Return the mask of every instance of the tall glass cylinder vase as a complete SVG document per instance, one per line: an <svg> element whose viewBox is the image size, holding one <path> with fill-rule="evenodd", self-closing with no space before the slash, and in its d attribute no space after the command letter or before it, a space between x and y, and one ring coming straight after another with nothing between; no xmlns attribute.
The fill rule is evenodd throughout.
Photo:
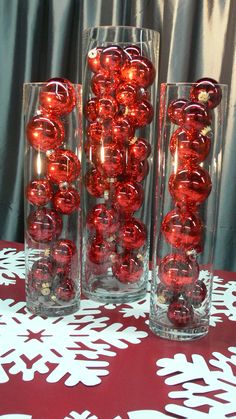
<svg viewBox="0 0 236 419"><path fill-rule="evenodd" d="M80 301L81 259L81 234L80 207L81 185L80 169L82 134L82 98L81 85L74 85L67 80L54 78L45 83L25 83L23 103L24 111L25 139L25 254L26 276L26 296L27 308L35 314L50 316L66 315L78 310Z"/></svg>
<svg viewBox="0 0 236 419"><path fill-rule="evenodd" d="M156 101L159 51L159 34L153 30L131 27L99 27L86 30L83 35L83 94L84 114L83 177L84 181L83 202L83 270L82 283L83 293L92 299L105 302L121 302L137 300L145 296L148 277L149 263L153 165L155 158L154 148L156 137Z"/></svg>
<svg viewBox="0 0 236 419"><path fill-rule="evenodd" d="M154 253L151 297L150 328L156 334L164 338L179 340L190 340L204 336L208 332L211 301L213 274L213 261L215 245L215 235L222 163L224 129L227 94L227 86L219 84L211 79L201 79L191 84L184 83L162 84L160 93L159 166L157 174L156 193Z"/></svg>

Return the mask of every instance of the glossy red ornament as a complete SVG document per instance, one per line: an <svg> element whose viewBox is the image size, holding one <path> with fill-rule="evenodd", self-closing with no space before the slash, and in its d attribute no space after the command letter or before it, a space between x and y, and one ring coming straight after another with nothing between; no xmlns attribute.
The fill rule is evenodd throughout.
<svg viewBox="0 0 236 419"><path fill-rule="evenodd" d="M151 152L151 146L149 142L143 138L139 138L135 137L130 141L128 149L128 155L131 160L136 160L143 161L145 160L150 156Z"/></svg>
<svg viewBox="0 0 236 419"><path fill-rule="evenodd" d="M121 77L125 82L134 83L141 87L146 88L152 84L155 78L156 72L154 67L152 63L148 58L141 56L137 56L125 63L121 70Z"/></svg>
<svg viewBox="0 0 236 419"><path fill-rule="evenodd" d="M104 96L98 99L97 104L97 114L98 118L102 121L113 118L117 112L118 110L118 105L116 100L111 96L107 96Z"/></svg>
<svg viewBox="0 0 236 419"><path fill-rule="evenodd" d="M39 101L41 106L46 112L61 116L62 115L70 113L73 109L76 103L76 98L75 91L73 85L69 80L62 78L52 78L46 82L46 85L42 87L39 96Z"/></svg>
<svg viewBox="0 0 236 419"><path fill-rule="evenodd" d="M220 87L217 81L213 79L209 78L201 78L194 83L190 91L190 99L193 101L197 101L202 102L210 109L214 108L220 104L222 97L222 92Z"/></svg>
<svg viewBox="0 0 236 419"><path fill-rule="evenodd" d="M102 50L100 57L100 63L103 68L108 71L112 72L120 70L123 65L124 64L126 59L126 55L123 50L122 48L117 45L110 45Z"/></svg>
<svg viewBox="0 0 236 419"><path fill-rule="evenodd" d="M147 238L147 233L146 226L138 219L134 217L132 217L125 221L125 222L120 228L118 234L118 243L123 247L128 250L137 249L145 245Z"/></svg>
<svg viewBox="0 0 236 419"><path fill-rule="evenodd" d="M126 175L128 180L139 182L142 182L148 174L149 170L149 166L147 160L140 161L136 160L129 160L125 170Z"/></svg>
<svg viewBox="0 0 236 419"><path fill-rule="evenodd" d="M117 142L124 143L134 136L135 130L134 126L130 123L128 119L123 116L117 115L119 116L115 116L112 122L112 128L111 132L112 136L112 139Z"/></svg>
<svg viewBox="0 0 236 419"><path fill-rule="evenodd" d="M92 232L96 232L102 236L106 237L111 235L115 233L119 228L119 217L118 213L114 207L108 207L104 204L96 204L90 211L87 216L87 223L86 223L88 230Z"/></svg>
<svg viewBox="0 0 236 419"><path fill-rule="evenodd" d="M42 208L37 210L30 213L27 220L27 230L30 237L35 241L41 243L47 243L54 240L58 238L61 233L62 229L62 220L58 213L54 210L46 208Z"/></svg>
<svg viewBox="0 0 236 419"><path fill-rule="evenodd" d="M119 182L116 187L115 190L113 199L116 206L119 210L125 213L132 213L138 210L141 206L143 201L144 193L142 186L138 183L133 181L126 181L122 182Z"/></svg>
<svg viewBox="0 0 236 419"><path fill-rule="evenodd" d="M111 124L109 123L102 123L98 121L94 121L89 124L87 128L87 137L90 142L94 144L96 143L100 143L106 139L111 137L112 134L111 129Z"/></svg>
<svg viewBox="0 0 236 419"><path fill-rule="evenodd" d="M53 278L55 270L55 267L50 257L43 257L33 263L30 273L31 278L35 287L41 286L42 281L51 282Z"/></svg>
<svg viewBox="0 0 236 419"><path fill-rule="evenodd" d="M96 165L97 170L103 175L110 177L116 177L124 171L125 163L125 151L123 147L115 143L110 143L110 142L100 146L97 146L95 151L93 155L93 161Z"/></svg>
<svg viewBox="0 0 236 419"><path fill-rule="evenodd" d="M193 286L188 288L185 292L184 295L188 302L193 305L193 307L197 308L201 306L201 305L205 299L207 294L207 289L205 284L202 280L198 280Z"/></svg>
<svg viewBox="0 0 236 419"><path fill-rule="evenodd" d="M184 327L188 325L193 321L194 314L192 306L186 301L184 299L180 298L175 300L169 305L167 314L168 318L172 324L177 327Z"/></svg>
<svg viewBox="0 0 236 419"><path fill-rule="evenodd" d="M125 47L124 48L124 52L128 54L129 59L132 59L133 58L141 55L141 51L140 47L139 47L136 45L129 45Z"/></svg>
<svg viewBox="0 0 236 419"><path fill-rule="evenodd" d="M109 191L110 187L110 185L106 177L101 174L96 168L95 168L88 171L85 176L85 185L89 193L93 196L97 197L101 197L103 196L105 191Z"/></svg>
<svg viewBox="0 0 236 419"><path fill-rule="evenodd" d="M125 108L125 115L133 126L137 127L143 127L151 123L154 113L152 105L147 101L143 100L143 101L136 103Z"/></svg>
<svg viewBox="0 0 236 419"><path fill-rule="evenodd" d="M64 149L60 149L48 155L47 175L48 179L54 183L59 184L63 182L71 182L77 179L79 175L80 171L80 163L76 154L69 150Z"/></svg>
<svg viewBox="0 0 236 419"><path fill-rule="evenodd" d="M160 262L158 272L158 276L161 282L163 282L167 286L174 289L178 290L191 284L195 283L198 278L199 272L199 267L196 261L192 260L183 254L179 254L173 253L174 254L169 254L163 258Z"/></svg>
<svg viewBox="0 0 236 419"><path fill-rule="evenodd" d="M211 145L211 140L209 136L203 134L198 131L188 131L182 128L178 128L171 136L170 145L170 151L172 155L178 162L191 163L199 163L205 160L208 155L210 151Z"/></svg>
<svg viewBox="0 0 236 419"><path fill-rule="evenodd" d="M197 102L188 102L182 109L181 115L182 119L181 122L181 126L186 129L189 130L197 130L201 131L204 127L209 126L211 122L211 116L205 105L201 103Z"/></svg>
<svg viewBox="0 0 236 419"><path fill-rule="evenodd" d="M50 183L47 179L37 179L33 180L27 185L26 190L26 196L28 201L32 204L38 206L43 206L47 204L51 199L53 195L53 192L52 187Z"/></svg>
<svg viewBox="0 0 236 419"><path fill-rule="evenodd" d="M125 283L134 283L138 282L141 278L143 274L143 263L137 256L130 253L123 253L125 254L120 254L116 259L112 267L112 270L114 275L120 282Z"/></svg>
<svg viewBox="0 0 236 419"><path fill-rule="evenodd" d="M37 150L45 152L48 150L53 150L61 146L65 138L65 134L64 127L62 123L58 118L54 116L35 115L29 122L26 127L26 134L28 141L31 146Z"/></svg>
<svg viewBox="0 0 236 419"><path fill-rule="evenodd" d="M120 82L119 78L113 74L111 76L110 74L105 72L101 73L99 72L92 77L91 82L91 89L92 91L95 95L100 97L104 95L106 96L108 95L112 95L116 90Z"/></svg>
<svg viewBox="0 0 236 419"><path fill-rule="evenodd" d="M95 73L99 72L101 70L100 57L101 53L103 49L102 47L97 47L95 48L94 48L88 52L87 59L88 66L91 71Z"/></svg>
<svg viewBox="0 0 236 419"><path fill-rule="evenodd" d="M183 117L182 116L183 107L190 102L188 99L183 98L179 98L170 102L170 103L167 110L168 116L171 122L178 125L181 125Z"/></svg>
<svg viewBox="0 0 236 419"><path fill-rule="evenodd" d="M198 214L193 213L189 211L182 212L177 208L167 213L162 222L161 229L164 236L167 242L171 245L177 248L182 249L186 251L192 249L196 249L197 252L201 251L201 246L203 227L201 219Z"/></svg>
<svg viewBox="0 0 236 419"><path fill-rule="evenodd" d="M86 119L90 122L91 122L95 121L98 117L98 99L96 98L90 98L86 103L84 109L84 115Z"/></svg>
<svg viewBox="0 0 236 419"><path fill-rule="evenodd" d="M53 245L51 251L51 255L54 261L60 265L70 264L72 260L72 258L76 255L77 251L75 243L74 244L71 240L65 239L60 239Z"/></svg>
<svg viewBox="0 0 236 419"><path fill-rule="evenodd" d="M139 89L137 85L129 83L120 83L116 90L116 98L117 102L121 105L128 106L134 104L136 101L137 103L138 97Z"/></svg>
<svg viewBox="0 0 236 419"><path fill-rule="evenodd" d="M208 171L198 165L193 165L189 166L185 166L179 169L176 174L171 174L169 181L169 190L174 200L180 205L184 205L189 207L199 205L205 201L210 194L212 185L210 176Z"/></svg>
<svg viewBox="0 0 236 419"><path fill-rule="evenodd" d="M53 204L56 210L61 213L68 215L71 214L78 209L80 202L80 196L76 189L72 187L68 186L70 187L64 189L60 189L54 194L53 199Z"/></svg>
<svg viewBox="0 0 236 419"><path fill-rule="evenodd" d="M72 279L67 277L68 278L64 278L61 282L56 288L54 292L57 299L60 300L67 302L71 300L75 297L76 293L76 287Z"/></svg>
<svg viewBox="0 0 236 419"><path fill-rule="evenodd" d="M103 264L109 261L111 255L114 250L114 246L112 244L105 240L100 236L97 236L93 238L89 244L88 249L88 257L90 261L96 264Z"/></svg>

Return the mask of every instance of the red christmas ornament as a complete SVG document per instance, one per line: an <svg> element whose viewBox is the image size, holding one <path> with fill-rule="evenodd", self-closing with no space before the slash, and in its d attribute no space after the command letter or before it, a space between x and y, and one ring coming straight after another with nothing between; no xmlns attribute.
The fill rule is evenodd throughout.
<svg viewBox="0 0 236 419"><path fill-rule="evenodd" d="M185 129L190 130L197 130L201 131L204 127L209 126L211 122L211 116L206 107L204 104L196 102L188 102L182 109L181 118L182 116L181 124Z"/></svg>
<svg viewBox="0 0 236 419"><path fill-rule="evenodd" d="M42 282L51 282L53 278L55 270L55 269L54 265L51 259L47 257L43 257L33 263L30 273L31 279L32 277L33 286L37 288L40 286L41 287Z"/></svg>
<svg viewBox="0 0 236 419"><path fill-rule="evenodd" d="M108 143L100 146L97 146L95 151L93 154L93 161L96 165L99 172L105 175L110 178L111 177L116 177L124 171L125 163L125 158L124 147L120 146L115 143Z"/></svg>
<svg viewBox="0 0 236 419"><path fill-rule="evenodd" d="M210 176L208 172L203 168L198 165L192 165L190 166L185 166L179 169L176 174L171 174L169 181L169 190L174 200L180 205L185 205L190 207L198 205L205 201L210 194L212 185Z"/></svg>
<svg viewBox="0 0 236 419"><path fill-rule="evenodd" d="M102 96L104 97L98 99L97 106L97 116L101 119L99 120L106 121L104 120L110 119L114 117L118 110L118 105L116 100L111 96Z"/></svg>
<svg viewBox="0 0 236 419"><path fill-rule="evenodd" d="M74 188L69 186L67 189L61 189L56 192L53 197L53 204L56 210L61 213L68 215L72 213L76 210L78 209L80 202L80 197L78 192Z"/></svg>
<svg viewBox="0 0 236 419"><path fill-rule="evenodd" d="M35 241L41 243L47 243L54 240L58 238L61 233L62 229L62 220L55 210L50 209L46 208L42 208L30 213L27 220L27 228L29 236Z"/></svg>
<svg viewBox="0 0 236 419"><path fill-rule="evenodd" d="M118 209L123 212L128 213L132 213L138 210L141 206L143 201L144 193L142 186L138 183L133 181L127 181L125 182L119 182L116 187L115 189L114 198L114 202Z"/></svg>
<svg viewBox="0 0 236 419"><path fill-rule="evenodd" d="M200 307L204 300L205 300L207 293L207 289L205 284L202 280L198 280L192 287L190 287L185 291L184 295L188 302L196 308Z"/></svg>
<svg viewBox="0 0 236 419"><path fill-rule="evenodd" d="M97 197L101 197L103 196L105 191L109 191L110 187L110 185L106 177L105 177L96 169L92 169L86 173L85 178L85 185L89 193L93 196Z"/></svg>
<svg viewBox="0 0 236 419"><path fill-rule="evenodd" d="M110 74L105 72L101 73L99 72L92 77L91 82L91 89L95 95L100 97L104 95L107 96L107 95L111 95L114 93L118 86L120 82L118 76L114 76L114 74L110 75Z"/></svg>
<svg viewBox="0 0 236 419"><path fill-rule="evenodd" d="M109 261L111 255L114 250L114 246L110 243L105 240L101 237L99 236L95 236L97 237L94 237L89 245L88 250L88 257L90 261L96 264L103 264Z"/></svg>
<svg viewBox="0 0 236 419"><path fill-rule="evenodd" d="M175 100L174 100L169 104L168 109L168 116L171 122L178 125L181 125L183 117L182 115L183 107L190 102L189 101L189 100L184 98L180 98Z"/></svg>
<svg viewBox="0 0 236 419"><path fill-rule="evenodd" d="M47 117L48 116L37 115L32 118L27 125L26 130L26 135L29 143L34 149L45 152L48 150L53 150L61 146L63 142L65 137L65 133L63 125L61 121L57 117L53 116Z"/></svg>
<svg viewBox="0 0 236 419"><path fill-rule="evenodd" d="M222 92L220 87L218 83L214 79L208 78L204 78L197 80L193 85L190 91L190 99L193 101L198 101L203 103L210 109L214 108L220 104L222 97Z"/></svg>
<svg viewBox="0 0 236 419"><path fill-rule="evenodd" d="M99 234L105 237L109 236L113 234L118 230L119 226L119 217L117 212L113 206L109 208L104 204L99 204L94 206L87 216L87 228L92 232L96 231Z"/></svg>
<svg viewBox="0 0 236 419"><path fill-rule="evenodd" d="M42 87L39 96L39 102L42 107L46 112L55 114L60 116L66 114L70 113L73 109L76 103L76 97L74 88L72 84L69 80L62 78L52 78L46 82L46 85Z"/></svg>
<svg viewBox="0 0 236 419"><path fill-rule="evenodd" d="M145 245L147 237L147 233L146 226L138 219L134 217L129 218L131 219L126 220L119 230L118 237L118 243L123 247L126 249L130 250L134 249L138 249L144 245Z"/></svg>
<svg viewBox="0 0 236 419"><path fill-rule="evenodd" d="M168 318L172 324L177 327L184 327L188 325L193 320L194 314L192 306L187 302L181 298L174 300L169 306L167 314Z"/></svg>
<svg viewBox="0 0 236 419"><path fill-rule="evenodd" d="M199 267L196 261L192 260L186 256L181 254L169 254L163 258L160 262L158 273L159 279L167 286L178 290L184 287L195 283L198 277L199 273Z"/></svg>
<svg viewBox="0 0 236 419"><path fill-rule="evenodd" d="M76 154L69 150L64 149L60 149L49 155L48 154L47 177L54 183L59 184L63 182L71 182L77 179L79 175L80 171L80 163Z"/></svg>
<svg viewBox="0 0 236 419"><path fill-rule="evenodd" d="M128 54L129 59L133 59L133 58L141 55L141 49L136 45L129 45L125 47L124 46L124 51L127 55Z"/></svg>
<svg viewBox="0 0 236 419"><path fill-rule="evenodd" d="M169 212L168 212L164 218L161 226L162 232L167 242L171 245L177 248L182 249L186 251L194 248L197 252L201 251L202 231L203 227L202 222L200 218L197 214L187 211L182 212L177 208Z"/></svg>
<svg viewBox="0 0 236 419"><path fill-rule="evenodd" d="M154 67L152 63L148 58L141 56L137 56L125 63L121 70L121 77L125 82L134 83L141 87L146 88L152 84L155 78L156 72Z"/></svg>
<svg viewBox="0 0 236 419"><path fill-rule="evenodd" d="M143 101L135 103L125 108L125 115L129 120L132 125L136 127L143 127L151 123L154 113L152 105L147 101L143 100Z"/></svg>
<svg viewBox="0 0 236 419"><path fill-rule="evenodd" d="M124 64L126 59L126 55L123 50L122 48L117 45L112 45L103 49L100 56L100 63L103 68L108 71L112 72L120 70L123 65Z"/></svg>
<svg viewBox="0 0 236 419"><path fill-rule="evenodd" d="M91 122L95 121L98 117L98 99L96 98L90 98L85 105L84 110L84 115L86 119L90 122Z"/></svg>
<svg viewBox="0 0 236 419"><path fill-rule="evenodd" d="M211 141L209 136L204 135L198 131L188 131L182 128L178 128L173 134L170 141L170 151L173 157L178 161L186 163L199 163L205 160L209 153L211 146Z"/></svg>
<svg viewBox="0 0 236 419"><path fill-rule="evenodd" d="M134 283L138 282L141 278L143 274L143 262L135 255L130 254L132 253L123 253L125 254L120 254L116 259L115 263L113 264L112 269L114 275L120 282L125 283Z"/></svg>
<svg viewBox="0 0 236 419"><path fill-rule="evenodd" d="M74 283L72 279L67 277L67 278L62 279L64 280L56 287L55 291L55 295L58 300L61 300L66 302L70 301L75 298L76 292L76 288Z"/></svg>
<svg viewBox="0 0 236 419"><path fill-rule="evenodd" d="M99 143L101 144L101 142L108 138L110 138L112 133L111 130L111 125L108 123L103 123L103 124L98 121L97 121L90 123L87 128L87 137L90 142L94 144Z"/></svg>
<svg viewBox="0 0 236 419"><path fill-rule="evenodd" d="M126 167L126 171L125 171L128 180L139 182L142 182L148 174L149 170L149 166L147 160L141 161L136 160L132 161L133 160L129 161Z"/></svg>
<svg viewBox="0 0 236 419"><path fill-rule="evenodd" d="M112 135L112 139L117 142L123 143L127 142L130 138L133 138L135 130L134 126L130 123L128 119L123 116L117 115L119 116L115 116L112 122L112 132L111 130Z"/></svg>
<svg viewBox="0 0 236 419"><path fill-rule="evenodd" d="M103 49L102 47L97 47L95 48L94 48L88 52L87 59L88 66L91 71L95 73L99 72L101 70L100 57L101 53Z"/></svg>
<svg viewBox="0 0 236 419"><path fill-rule="evenodd" d="M76 246L71 240L65 239L59 239L53 246L51 250L51 255L54 261L60 265L66 265L71 263L73 257L76 255L77 251Z"/></svg>
<svg viewBox="0 0 236 419"><path fill-rule="evenodd" d="M43 206L47 204L51 199L53 195L53 192L52 187L49 181L45 179L35 179L37 180L33 180L27 185L26 190L26 196L28 201L32 204L38 206Z"/></svg>
<svg viewBox="0 0 236 419"><path fill-rule="evenodd" d="M139 89L137 85L129 83L121 83L116 90L116 98L117 102L121 105L128 106L134 104L136 101L137 103L138 97Z"/></svg>
<svg viewBox="0 0 236 419"><path fill-rule="evenodd" d="M143 161L147 159L150 156L151 152L151 145L143 138L139 138L135 137L134 139L130 141L128 149L128 154L130 159L132 160L136 160Z"/></svg>

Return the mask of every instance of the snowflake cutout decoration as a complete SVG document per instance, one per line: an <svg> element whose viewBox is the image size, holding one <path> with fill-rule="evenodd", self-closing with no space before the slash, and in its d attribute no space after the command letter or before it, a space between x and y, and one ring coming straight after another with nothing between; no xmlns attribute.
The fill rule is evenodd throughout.
<svg viewBox="0 0 236 419"><path fill-rule="evenodd" d="M101 316L100 304L89 300L82 300L80 311L76 314L64 317L50 318L45 318L27 313L24 302L15 303L12 299L0 301L0 323L1 327L0 342L0 383L8 382L10 375L21 373L24 381L33 380L35 373L46 374L46 381L52 383L64 380L66 386L73 386L81 382L87 386L98 385L101 381L101 377L109 374L107 358L116 356L118 350L126 349L129 344L138 344L147 336L146 332L137 330L134 326L125 327L120 323L112 323L109 317ZM3 366L13 364L8 370ZM48 367L48 363L54 365L53 369ZM65 379L64 377L70 375Z"/></svg>
<svg viewBox="0 0 236 419"><path fill-rule="evenodd" d="M215 314L223 314L228 317L228 319L232 321L236 321L236 281L230 281L226 283L220 278L215 275L213 284L212 303L212 308L211 313L214 317Z"/></svg>
<svg viewBox="0 0 236 419"><path fill-rule="evenodd" d="M214 358L209 361L210 365L214 366L214 370L211 370L206 361L201 355L193 354L191 362L187 360L185 354L179 353L174 355L173 359L169 358L159 359L156 363L160 368L156 374L160 376L170 376L164 381L168 385L176 385L181 384L184 390L174 391L169 393L169 398L180 399L184 398L183 406L175 404L168 404L165 408L169 413L173 413L188 419L221 418L236 417L231 415L236 413L235 397L236 391L236 377L232 368L236 366L236 347L231 347L227 349L233 354L227 357L220 353L216 352L212 354ZM209 412L205 413L198 409L204 406L209 406Z"/></svg>
<svg viewBox="0 0 236 419"><path fill-rule="evenodd" d="M24 280L25 276L25 255L24 251L18 251L12 248L5 248L0 250L0 285L8 285L15 284L18 277Z"/></svg>
<svg viewBox="0 0 236 419"><path fill-rule="evenodd" d="M67 416L63 419L98 419L98 417L94 415L91 414L91 412L86 410L87 411L85 411L81 414L79 414L79 413L75 411L71 411L68 416Z"/></svg>

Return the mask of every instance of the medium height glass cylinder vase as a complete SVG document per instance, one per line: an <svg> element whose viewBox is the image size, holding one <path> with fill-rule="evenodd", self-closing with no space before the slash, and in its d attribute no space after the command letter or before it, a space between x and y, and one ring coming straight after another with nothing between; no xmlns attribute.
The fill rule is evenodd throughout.
<svg viewBox="0 0 236 419"><path fill-rule="evenodd" d="M83 293L89 298L104 302L123 302L136 300L145 296L148 277L149 265L151 207L153 165L155 158L154 147L156 136L156 101L159 49L159 34L153 30L131 27L98 27L85 30L83 36L83 103L84 107L83 178L84 182L83 195L83 266L82 283Z"/></svg>
<svg viewBox="0 0 236 419"><path fill-rule="evenodd" d="M151 294L150 327L153 332L161 337L176 340L190 340L202 337L208 332L211 301L213 274L213 262L222 161L224 129L227 94L227 86L218 84L214 79L205 78L191 84L184 83L162 84L160 93L159 126L159 151L160 157L157 175L156 192L153 270Z"/></svg>
<svg viewBox="0 0 236 419"><path fill-rule="evenodd" d="M81 256L81 224L80 217L81 173L82 113L82 98L81 85L75 85L64 79L56 78L44 83L25 83L23 100L25 133L25 243L26 287L26 296L27 308L35 314L49 316L56 316L69 314L78 310L80 302Z"/></svg>

